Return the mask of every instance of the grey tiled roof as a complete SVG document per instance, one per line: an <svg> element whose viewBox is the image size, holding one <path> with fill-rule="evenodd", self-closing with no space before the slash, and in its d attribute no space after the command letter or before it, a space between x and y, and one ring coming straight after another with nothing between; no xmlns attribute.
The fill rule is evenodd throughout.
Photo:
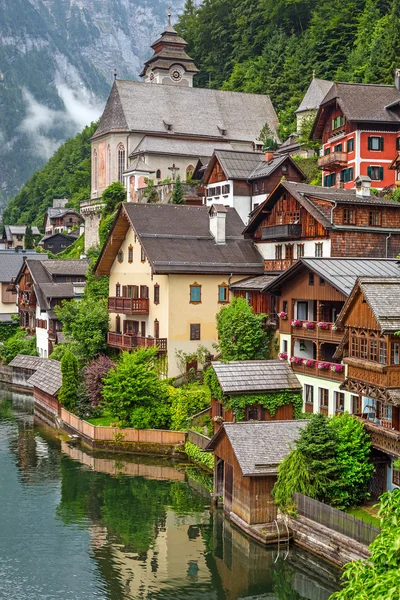
<svg viewBox="0 0 400 600"><path fill-rule="evenodd" d="M62 384L61 363L51 359L43 359L45 361L29 379L28 383L34 387L51 395L56 396L60 389Z"/></svg>
<svg viewBox="0 0 400 600"><path fill-rule="evenodd" d="M297 391L302 389L301 384L289 365L286 361L276 360L251 360L247 361L232 361L228 363L214 361L212 365L216 373L219 382L224 394L230 394L253 393L267 391L292 390Z"/></svg>
<svg viewBox="0 0 400 600"><path fill-rule="evenodd" d="M90 261L87 259L75 260L71 260L56 260L46 261L45 268L50 275L82 276L85 276L87 273Z"/></svg>
<svg viewBox="0 0 400 600"><path fill-rule="evenodd" d="M387 108L389 105L400 102L400 93L394 85L365 84L355 83L335 83L329 91L322 102L322 106L331 101L337 99L341 108L348 120L353 121L381 122L390 123L400 123L400 116L398 111L394 111Z"/></svg>
<svg viewBox="0 0 400 600"><path fill-rule="evenodd" d="M27 369L36 371L39 367L47 361L47 359L35 356L31 356L19 354L9 363L9 367L15 367Z"/></svg>
<svg viewBox="0 0 400 600"><path fill-rule="evenodd" d="M258 276L244 279L236 282L230 285L230 289L235 290L257 290L262 291L265 287L273 282L277 277L277 275L270 275L266 274Z"/></svg>
<svg viewBox="0 0 400 600"><path fill-rule="evenodd" d="M0 250L0 282L10 283L12 278L16 277L22 266L25 258L31 261L45 260L47 258L47 254L41 253L37 253L29 250L16 252L13 248L9 250Z"/></svg>
<svg viewBox="0 0 400 600"><path fill-rule="evenodd" d="M311 110L317 110L331 88L333 84L332 81L313 78L309 87L299 107L295 112L298 113Z"/></svg>
<svg viewBox="0 0 400 600"><path fill-rule="evenodd" d="M222 167L227 178L230 179L248 179L255 168L265 162L265 154L257 152L245 152L222 150L216 150L215 155Z"/></svg>
<svg viewBox="0 0 400 600"><path fill-rule="evenodd" d="M271 130L275 135L278 122L277 116L268 96L208 89L156 84L152 85L146 82L124 81L115 81L95 135L102 134L111 131L131 131L166 134L165 122L172 125L172 135L195 137L199 136L210 138L251 142L258 138L261 130L267 121ZM222 135L221 130L226 130L226 136Z"/></svg>
<svg viewBox="0 0 400 600"><path fill-rule="evenodd" d="M47 214L50 219L57 218L59 218L67 214L73 213L74 214L78 216L80 216L79 212L71 208L53 208L51 207L47 209Z"/></svg>
<svg viewBox="0 0 400 600"><path fill-rule="evenodd" d="M25 225L21 226L13 225L5 225L4 227L7 241L12 241L12 236L15 235L25 235L26 231L26 227ZM32 232L34 236L39 235L40 235L40 232L36 226L32 226Z"/></svg>
<svg viewBox="0 0 400 600"><path fill-rule="evenodd" d="M209 209L205 206L187 206L164 204L145 204L127 203L124 208L133 226L156 273L236 273L254 275L263 273L263 259L250 239L246 241L241 234L243 224L235 209L228 207L226 215L226 244L216 244L209 228Z"/></svg>
<svg viewBox="0 0 400 600"><path fill-rule="evenodd" d="M195 139L162 138L154 136L145 136L133 151L130 156L140 153L150 153L179 155L199 158L204 157L211 157L215 149L224 149L233 150L232 146L229 142L221 141L203 141Z"/></svg>
<svg viewBox="0 0 400 600"><path fill-rule="evenodd" d="M377 277L381 276L388 277L400 277L400 267L398 259L370 258L301 258L286 271L279 276L270 284L265 288L272 293L279 289L282 284L287 281L304 266L310 269L342 293L347 297L353 289L358 277L367 276Z"/></svg>
<svg viewBox="0 0 400 600"><path fill-rule="evenodd" d="M154 173L155 171L150 168L145 161L141 156L137 156L128 167L128 168L123 172L128 173L132 171L137 171L147 173Z"/></svg>
<svg viewBox="0 0 400 600"><path fill-rule="evenodd" d="M40 284L41 291L45 298L63 298L65 299L74 297L74 288L72 283L67 282L65 283L44 283Z"/></svg>
<svg viewBox="0 0 400 600"><path fill-rule="evenodd" d="M362 276L359 280L360 287L375 317L384 333L394 333L400 330L400 276L394 278L390 278L382 277L368 278Z"/></svg>
<svg viewBox="0 0 400 600"><path fill-rule="evenodd" d="M244 476L274 473L280 463L290 452L294 446L294 442L298 439L300 432L308 423L304 420L274 421L254 422L224 423L207 447L207 451L214 449L220 435L225 431Z"/></svg>

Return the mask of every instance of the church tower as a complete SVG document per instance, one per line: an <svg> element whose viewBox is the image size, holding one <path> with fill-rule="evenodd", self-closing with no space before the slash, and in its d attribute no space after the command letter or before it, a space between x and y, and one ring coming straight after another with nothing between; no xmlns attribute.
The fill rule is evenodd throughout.
<svg viewBox="0 0 400 600"><path fill-rule="evenodd" d="M171 13L169 7L168 12L168 24L158 40L151 46L154 51L153 55L145 64L140 76L144 78L147 83L172 84L187 87L193 87L193 78L199 70L195 65L192 59L186 54L185 50L187 43L184 39L178 36L178 34L171 24Z"/></svg>

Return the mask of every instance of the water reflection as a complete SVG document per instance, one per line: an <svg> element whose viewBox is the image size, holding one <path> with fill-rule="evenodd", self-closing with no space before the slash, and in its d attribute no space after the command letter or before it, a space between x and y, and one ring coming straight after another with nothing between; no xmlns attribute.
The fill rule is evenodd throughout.
<svg viewBox="0 0 400 600"><path fill-rule="evenodd" d="M326 600L338 585L338 573L298 549L287 552L287 547L267 550L246 538L218 512L209 511L209 494L193 470L164 459L94 455L55 436L54 431L33 421L31 398L18 395L11 397L9 391L0 391L0 494L1 516L0 555L0 598L19 600L90 600L94 599L111 600L169 599L222 600L250 599L267 600Z"/></svg>

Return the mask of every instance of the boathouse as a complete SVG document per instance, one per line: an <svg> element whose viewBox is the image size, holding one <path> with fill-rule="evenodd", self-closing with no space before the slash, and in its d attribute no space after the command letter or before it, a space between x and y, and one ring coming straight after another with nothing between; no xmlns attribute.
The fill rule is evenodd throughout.
<svg viewBox="0 0 400 600"><path fill-rule="evenodd" d="M226 423L222 425L206 447L206 451L214 452L215 463L214 474L214 497L222 497L224 510L237 525L250 533L249 526L270 523L277 518L277 507L274 502L272 492L276 479L279 464L290 452L301 430L306 424L307 420L294 420L290 421L277 421Z"/></svg>
<svg viewBox="0 0 400 600"><path fill-rule="evenodd" d="M57 419L61 411L61 406L57 397L62 384L62 380L61 365L58 361L50 359L42 359L43 363L30 378L28 382L33 388L35 407L35 411L38 411L40 417L53 422Z"/></svg>
<svg viewBox="0 0 400 600"><path fill-rule="evenodd" d="M12 383L14 387L32 390L33 387L29 380L32 376L46 361L46 359L36 356L18 354L8 365L12 370Z"/></svg>

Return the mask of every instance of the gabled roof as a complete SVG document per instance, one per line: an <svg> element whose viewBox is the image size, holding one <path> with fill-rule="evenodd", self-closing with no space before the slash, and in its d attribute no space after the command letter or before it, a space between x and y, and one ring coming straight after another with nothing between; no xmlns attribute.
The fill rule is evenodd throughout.
<svg viewBox="0 0 400 600"><path fill-rule="evenodd" d="M54 260L46 261L44 265L43 265L46 270L51 276L55 275L76 276L85 276L87 273L89 265L89 259L68 259L58 260Z"/></svg>
<svg viewBox="0 0 400 600"><path fill-rule="evenodd" d="M22 368L32 370L36 370L45 363L47 359L36 356L31 356L19 354L9 363L9 367Z"/></svg>
<svg viewBox="0 0 400 600"><path fill-rule="evenodd" d="M257 249L250 240L245 240L241 234L242 222L235 209L227 207L226 216L226 244L216 244L209 228L209 209L205 206L192 206L168 204L149 204L127 203L122 205L115 220L107 241L97 262L96 271L99 275L109 273L124 237L131 226L138 237L152 268L153 273L210 273L254 275L263 273L263 260ZM113 234L118 231L118 235Z"/></svg>
<svg viewBox="0 0 400 600"><path fill-rule="evenodd" d="M343 323L356 295L358 291L361 291L382 331L383 334L395 333L400 330L400 276L394 277L362 277L358 278L350 295L342 309L342 310L337 320Z"/></svg>
<svg viewBox="0 0 400 600"><path fill-rule="evenodd" d="M299 436L301 431L307 424L307 420L292 420L287 421L242 422L236 423L224 423L209 443L205 450L211 451L216 448L221 437L225 432L241 469L243 476L256 476L274 474L282 460L289 454Z"/></svg>
<svg viewBox="0 0 400 600"><path fill-rule="evenodd" d="M27 226L23 225L24 226L14 225L5 225L4 227L4 231L3 238L5 234L6 240L11 242L12 240L12 236L15 235L25 235ZM32 229L32 233L34 236L39 235L40 235L40 233L37 227L33 225Z"/></svg>
<svg viewBox="0 0 400 600"><path fill-rule="evenodd" d="M221 140L219 141L204 141L195 139L163 138L147 135L145 135L135 149L131 152L130 157L133 157L138 154L149 153L189 156L198 158L205 157L211 157L215 149L222 149L233 150L232 146L229 142Z"/></svg>
<svg viewBox="0 0 400 600"><path fill-rule="evenodd" d="M263 289L271 293L277 292L281 287L299 273L303 268L307 268L322 278L345 296L349 296L359 276L371 276L400 277L400 264L398 259L372 258L313 258L300 258L284 272Z"/></svg>
<svg viewBox="0 0 400 600"><path fill-rule="evenodd" d="M61 363L55 360L49 359L45 359L46 362L41 364L36 371L28 380L28 384L29 384L53 396L57 395L62 385Z"/></svg>
<svg viewBox="0 0 400 600"><path fill-rule="evenodd" d="M17 251L13 249L8 250L0 250L0 282L10 283L12 279L17 276L23 264L25 259L34 260L44 260L47 258L47 254L41 253L37 253L33 250L21 250Z"/></svg>
<svg viewBox="0 0 400 600"><path fill-rule="evenodd" d="M141 82L115 80L109 98L94 137L113 131L138 132L166 135L170 140L174 136L202 137L229 141L234 140L251 142L258 138L261 130L267 122L273 134L278 140L277 131L278 119L269 97L265 95L250 94L209 89L184 87L172 85L152 84ZM172 130L167 132L165 123L172 125ZM225 130L226 136L220 132Z"/></svg>
<svg viewBox="0 0 400 600"><path fill-rule="evenodd" d="M312 110L317 110L331 88L334 85L332 81L315 78L313 78L307 91L299 107L295 112L299 113Z"/></svg>
<svg viewBox="0 0 400 600"><path fill-rule="evenodd" d="M130 173L134 171L150 174L156 172L150 168L145 161L141 156L137 156L133 162L131 164L124 172L125 173Z"/></svg>
<svg viewBox="0 0 400 600"><path fill-rule="evenodd" d="M250 360L246 361L232 361L228 363L214 361L212 364L218 379L220 385L224 394L234 395L272 391L290 390L294 391L298 391L302 389L302 385L289 365L286 361L276 360Z"/></svg>
<svg viewBox="0 0 400 600"><path fill-rule="evenodd" d="M74 209L72 208L53 208L51 207L47 209L47 213L46 213L50 219L59 218L64 216L67 214L73 214L78 216L81 217L80 213Z"/></svg>
<svg viewBox="0 0 400 600"><path fill-rule="evenodd" d="M79 229L75 229L68 233L64 232L58 232L44 235L39 242L39 246L40 245L44 242L56 237L60 237L65 240L73 242L74 241L81 236L80 235Z"/></svg>
<svg viewBox="0 0 400 600"><path fill-rule="evenodd" d="M236 282L230 285L230 290L246 290L253 291L251 290L262 291L277 278L277 275L264 274L259 276L247 278Z"/></svg>

